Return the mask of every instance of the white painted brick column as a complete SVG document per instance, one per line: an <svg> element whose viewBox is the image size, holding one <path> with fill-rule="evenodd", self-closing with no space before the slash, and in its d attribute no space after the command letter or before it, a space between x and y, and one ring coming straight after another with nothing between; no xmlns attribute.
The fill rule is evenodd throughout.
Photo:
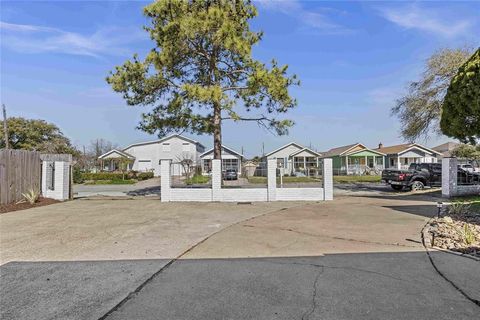
<svg viewBox="0 0 480 320"><path fill-rule="evenodd" d="M268 159L267 162L267 181L268 197L268 201L276 201L276 180L277 160L275 159Z"/></svg>
<svg viewBox="0 0 480 320"><path fill-rule="evenodd" d="M47 174L48 162L46 161L42 161L41 182L41 193L43 197L47 197Z"/></svg>
<svg viewBox="0 0 480 320"><path fill-rule="evenodd" d="M458 170L457 172L458 160L455 158L442 158L442 196L448 198L456 195L457 187L457 180Z"/></svg>
<svg viewBox="0 0 480 320"><path fill-rule="evenodd" d="M161 159L160 162L161 187L161 202L169 202L171 199L171 195L170 191L171 187L171 177L170 172L171 160L169 159Z"/></svg>
<svg viewBox="0 0 480 320"><path fill-rule="evenodd" d="M221 191L222 175L221 160L219 159L212 159L212 169L211 173L212 189L212 201L221 201Z"/></svg>
<svg viewBox="0 0 480 320"><path fill-rule="evenodd" d="M324 196L324 200L333 200L333 172L332 159L327 158L323 160L323 184Z"/></svg>
<svg viewBox="0 0 480 320"><path fill-rule="evenodd" d="M70 176L69 163L62 161L55 161L55 180L54 184L56 193L57 200L65 200L69 199L69 184Z"/></svg>

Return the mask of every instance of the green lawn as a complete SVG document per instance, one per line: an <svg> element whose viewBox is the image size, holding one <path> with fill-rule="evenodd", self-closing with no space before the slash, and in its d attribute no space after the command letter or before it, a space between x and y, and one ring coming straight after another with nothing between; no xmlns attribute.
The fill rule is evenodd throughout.
<svg viewBox="0 0 480 320"><path fill-rule="evenodd" d="M353 176L333 176L333 182L336 183L351 183L370 182L381 182L381 176L368 176L370 175L355 176L351 175Z"/></svg>
<svg viewBox="0 0 480 320"><path fill-rule="evenodd" d="M210 178L211 177L200 175L194 175L192 178L188 179L187 178L185 182L187 185L198 184L205 184L209 182Z"/></svg>
<svg viewBox="0 0 480 320"><path fill-rule="evenodd" d="M117 185L134 184L138 181L134 180L130 180L126 179L128 180L96 180L85 182L85 185Z"/></svg>

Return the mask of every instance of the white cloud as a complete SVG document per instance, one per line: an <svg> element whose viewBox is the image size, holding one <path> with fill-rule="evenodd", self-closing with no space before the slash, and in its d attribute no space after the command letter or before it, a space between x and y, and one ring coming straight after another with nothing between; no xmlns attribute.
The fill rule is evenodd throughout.
<svg viewBox="0 0 480 320"><path fill-rule="evenodd" d="M128 45L136 41L146 39L146 33L139 29L115 28L116 27L100 29L89 35L66 31L56 28L32 25L16 24L4 22L0 22L0 28L2 35L2 45L20 53L36 53L51 52L98 57L109 55L120 55L129 54Z"/></svg>
<svg viewBox="0 0 480 320"><path fill-rule="evenodd" d="M295 18L303 25L325 34L341 34L352 33L353 30L339 24L332 22L327 13L333 13L338 14L340 11L329 8L318 8L314 11L306 10L298 0L255 0L258 4L268 10L276 11Z"/></svg>
<svg viewBox="0 0 480 320"><path fill-rule="evenodd" d="M445 37L453 37L459 35L463 35L467 33L472 24L470 21L457 19L455 20L450 16L441 13L431 8L427 9L414 4L414 5L399 7L380 8L379 11L384 18L398 25L407 29L416 29Z"/></svg>

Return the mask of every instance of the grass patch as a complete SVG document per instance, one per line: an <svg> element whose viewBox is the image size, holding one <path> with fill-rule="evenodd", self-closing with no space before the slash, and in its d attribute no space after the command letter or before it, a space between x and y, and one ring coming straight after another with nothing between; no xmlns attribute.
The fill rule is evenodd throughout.
<svg viewBox="0 0 480 320"><path fill-rule="evenodd" d="M283 183L311 183L320 182L321 180L309 177L283 177ZM256 184L266 184L267 182L267 177L260 177L252 176L254 177L249 177L247 178L249 183ZM281 178L277 177L277 183L280 183L280 179Z"/></svg>
<svg viewBox="0 0 480 320"><path fill-rule="evenodd" d="M96 180L92 181L89 181L84 184L86 185L125 185L134 184L138 181L134 180Z"/></svg>
<svg viewBox="0 0 480 320"><path fill-rule="evenodd" d="M352 176L354 175L350 176L333 176L333 182L336 183L352 183L371 182L377 183L381 182L381 176L373 175L372 175Z"/></svg>
<svg viewBox="0 0 480 320"><path fill-rule="evenodd" d="M198 174L196 175L195 175L191 178L190 179L186 179L185 183L188 185L197 184L205 184L209 182L210 178L210 177Z"/></svg>

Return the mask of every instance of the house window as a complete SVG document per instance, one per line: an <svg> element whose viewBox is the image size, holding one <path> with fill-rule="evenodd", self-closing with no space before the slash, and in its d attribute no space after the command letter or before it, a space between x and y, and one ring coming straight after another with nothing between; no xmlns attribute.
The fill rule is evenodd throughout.
<svg viewBox="0 0 480 320"><path fill-rule="evenodd" d="M186 152L189 151L190 151L190 144L188 143L182 143L182 151Z"/></svg>
<svg viewBox="0 0 480 320"><path fill-rule="evenodd" d="M404 158L404 165L408 165L409 161L408 163L408 158Z"/></svg>
<svg viewBox="0 0 480 320"><path fill-rule="evenodd" d="M277 168L284 168L286 167L285 163L285 159L283 158L278 158L277 161Z"/></svg>
<svg viewBox="0 0 480 320"><path fill-rule="evenodd" d="M211 160L209 159L204 159L203 162L203 171L206 173L210 173L211 171Z"/></svg>
<svg viewBox="0 0 480 320"><path fill-rule="evenodd" d="M46 183L48 191L49 190L55 190L55 162L49 162L47 166Z"/></svg>
<svg viewBox="0 0 480 320"><path fill-rule="evenodd" d="M163 143L162 146L162 150L165 152L167 152L171 151L170 144L171 143Z"/></svg>
<svg viewBox="0 0 480 320"><path fill-rule="evenodd" d="M234 170L238 170L238 159L223 159L222 162L222 170L228 170L232 169Z"/></svg>
<svg viewBox="0 0 480 320"><path fill-rule="evenodd" d="M391 167L395 166L395 163L393 162L395 162L393 158L390 158L390 165Z"/></svg>

